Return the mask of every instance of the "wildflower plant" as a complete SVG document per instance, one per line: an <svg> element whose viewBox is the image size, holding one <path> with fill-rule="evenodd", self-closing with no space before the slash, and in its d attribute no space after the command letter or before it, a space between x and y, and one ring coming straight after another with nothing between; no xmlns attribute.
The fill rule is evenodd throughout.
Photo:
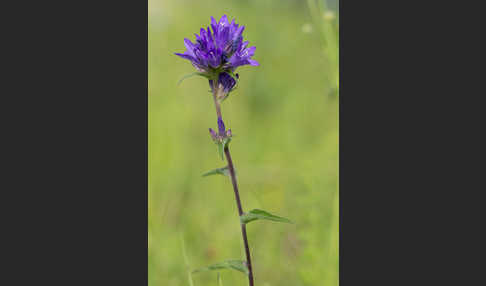
<svg viewBox="0 0 486 286"><path fill-rule="evenodd" d="M212 94L215 106L217 118L217 132L209 127L209 132L213 141L218 147L219 156L227 161L227 165L207 172L203 176L219 174L226 176L231 179L239 216L246 257L246 261L232 259L194 270L193 273L210 270L232 269L245 273L248 277L250 286L254 285L253 272L249 245L247 235L246 226L249 222L257 220L268 220L272 221L290 223L288 219L274 215L262 210L254 209L246 213L243 209L239 194L234 165L229 149L229 145L233 137L231 129L227 129L223 120L221 110L222 103L234 89L239 80L239 76L236 70L239 66L247 65L258 66L258 62L253 59L256 47L248 47L249 42L243 40L242 34L246 26L240 26L233 21L229 23L227 16L223 15L218 23L212 16L210 27L200 29L199 34L195 34L195 44L188 39L184 39L186 49L185 53L174 53L179 56L190 61L197 71L182 78L198 75L207 78Z"/></svg>

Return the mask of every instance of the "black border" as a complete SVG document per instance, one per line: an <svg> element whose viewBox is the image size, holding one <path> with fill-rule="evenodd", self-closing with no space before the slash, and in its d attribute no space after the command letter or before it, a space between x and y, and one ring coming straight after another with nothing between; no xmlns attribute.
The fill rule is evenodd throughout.
<svg viewBox="0 0 486 286"><path fill-rule="evenodd" d="M477 173L482 169L484 140L478 139L478 130L484 130L484 120L477 119L484 105L474 101L484 94L483 81L477 78L481 73L471 67L477 65L484 49L477 41L482 26L477 24L481 10L468 3L443 5L432 2L409 3L392 1L340 1L340 285L438 285L443 284L472 285L485 280L479 268L484 239L482 216L477 215L485 201L477 197L484 188L483 176Z"/></svg>
<svg viewBox="0 0 486 286"><path fill-rule="evenodd" d="M6 263L1 280L11 280L2 285L28 285L32 283L54 285L147 285L147 188L148 122L147 105L148 1L104 1L21 3L4 11L13 17L5 20L9 23L9 32L4 34L2 41L7 49L3 66L8 72L4 78L2 112L3 121L8 127L2 129L2 141L6 144L2 158L3 172L0 189L5 197L0 199L3 216L6 223L2 224L2 257Z"/></svg>

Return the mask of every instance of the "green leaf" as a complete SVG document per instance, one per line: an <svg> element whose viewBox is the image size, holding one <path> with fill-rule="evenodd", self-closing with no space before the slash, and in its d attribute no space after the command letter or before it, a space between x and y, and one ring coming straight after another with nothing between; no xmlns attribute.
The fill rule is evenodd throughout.
<svg viewBox="0 0 486 286"><path fill-rule="evenodd" d="M215 169L205 173L202 176L204 177L212 175L221 174L219 175L229 176L229 171L228 166L226 166L224 167Z"/></svg>
<svg viewBox="0 0 486 286"><path fill-rule="evenodd" d="M249 274L247 266L245 261L237 260L227 260L222 262L211 265L207 267L197 269L192 272L195 273L215 270L226 269L231 269L239 271L246 274L247 275Z"/></svg>
<svg viewBox="0 0 486 286"><path fill-rule="evenodd" d="M227 137L223 139L223 147L226 148L226 147L231 141L231 137Z"/></svg>
<svg viewBox="0 0 486 286"><path fill-rule="evenodd" d="M252 221L260 219L286 223L294 223L289 220L289 219L281 217L274 215L262 210L257 209L253 209L247 213L243 214L240 218L241 223L245 224Z"/></svg>
<svg viewBox="0 0 486 286"><path fill-rule="evenodd" d="M210 76L204 73L198 72L193 72L195 73L188 74L184 76L178 81L177 85L178 85L184 80L191 77L196 76L200 76L210 79Z"/></svg>
<svg viewBox="0 0 486 286"><path fill-rule="evenodd" d="M224 160L224 146L222 142L219 142L217 143L218 147L218 152L220 155L222 160Z"/></svg>
<svg viewBox="0 0 486 286"><path fill-rule="evenodd" d="M222 160L224 160L224 150L226 147L231 141L231 137L225 137L222 142L217 142L218 147L218 151L220 155Z"/></svg>

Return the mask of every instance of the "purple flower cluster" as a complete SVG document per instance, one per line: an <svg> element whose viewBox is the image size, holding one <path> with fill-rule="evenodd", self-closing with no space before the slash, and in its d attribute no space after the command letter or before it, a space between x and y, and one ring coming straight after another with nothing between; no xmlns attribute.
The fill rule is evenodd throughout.
<svg viewBox="0 0 486 286"><path fill-rule="evenodd" d="M216 75L220 75L218 80L228 92L234 86L235 82L234 78L228 74L234 72L237 67L244 65L258 66L260 64L251 58L254 54L256 47L248 47L248 41L243 42L242 34L245 27L235 24L234 19L230 25L226 15L223 15L219 23L211 16L211 24L212 32L209 27L200 29L200 34L195 34L197 42L193 43L188 39L184 39L186 50L183 54L179 53L174 54L189 60L198 71L214 78Z"/></svg>

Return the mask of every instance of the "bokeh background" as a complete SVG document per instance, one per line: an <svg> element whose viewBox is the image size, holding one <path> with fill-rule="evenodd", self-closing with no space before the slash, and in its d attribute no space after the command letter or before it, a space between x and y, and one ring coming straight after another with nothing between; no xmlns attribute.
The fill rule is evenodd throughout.
<svg viewBox="0 0 486 286"><path fill-rule="evenodd" d="M218 19L224 14L245 26L244 39L257 48L254 59L260 62L260 67L239 67L240 85L223 104L222 110L226 125L236 134L230 146L238 177L244 210L259 208L295 221L293 225L258 220L249 224L248 229L256 286L338 285L339 219L338 196L338 14L336 1L258 0L247 1L215 0L198 1L180 0L149 0L148 46L149 106L149 206L148 274L150 286L193 285L218 285L216 271L191 274L189 270L229 259L245 259L236 205L230 179L222 176L201 177L203 172L226 165L218 155L216 146L209 137L208 127L216 128L216 116L207 80L200 77L189 78L177 86L179 79L195 70L189 62L172 54L184 51L183 38L192 39L202 26L208 27L211 15ZM248 285L247 279L241 272L223 269L220 273L223 285Z"/></svg>

